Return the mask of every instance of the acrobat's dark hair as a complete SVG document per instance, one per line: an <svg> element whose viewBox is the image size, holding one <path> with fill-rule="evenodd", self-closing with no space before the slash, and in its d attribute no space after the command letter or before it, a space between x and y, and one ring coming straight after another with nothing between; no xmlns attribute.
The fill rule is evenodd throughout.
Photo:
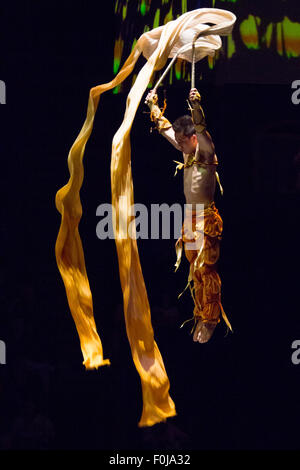
<svg viewBox="0 0 300 470"><path fill-rule="evenodd" d="M187 115L185 115L180 117L175 120L172 126L175 132L182 132L185 136L190 137L194 134L195 134L195 130L193 122L191 116Z"/></svg>

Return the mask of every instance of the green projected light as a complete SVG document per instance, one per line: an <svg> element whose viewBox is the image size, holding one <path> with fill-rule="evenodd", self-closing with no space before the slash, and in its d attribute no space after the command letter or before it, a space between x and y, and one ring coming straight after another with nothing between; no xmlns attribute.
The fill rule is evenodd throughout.
<svg viewBox="0 0 300 470"><path fill-rule="evenodd" d="M240 24L240 32L241 38L248 49L267 49L271 47L272 41L275 38L276 52L280 55L288 58L292 58L300 57L300 23L292 22L286 15L281 22L273 23L269 23L262 31L261 24L261 19L250 14L247 19L243 20Z"/></svg>
<svg viewBox="0 0 300 470"><path fill-rule="evenodd" d="M172 4L169 10L164 19L164 24L165 24L170 21L174 19L173 14L173 13Z"/></svg>
<svg viewBox="0 0 300 470"><path fill-rule="evenodd" d="M236 14L237 21L232 34L222 38L223 46L221 51L217 51L214 57L207 57L207 70L213 70L218 62L226 62L230 63L233 59L263 51L267 52L273 56L288 60L294 60L300 57L300 23L287 11L288 3L283 0L273 0L272 8L264 11L263 4L256 6L249 1L247 7L242 0L211 0L209 6L209 1L193 0L115 0L115 11L117 26L117 37L115 41L114 51L113 72L117 75L121 62L127 58L141 34L166 23L189 11L202 7L209 7L227 9ZM176 81L190 81L190 65L185 61L177 59L164 83L172 84ZM276 11L281 11L284 3L286 14L280 22L280 16L276 16ZM113 94L122 91L124 84L114 89ZM268 18L261 12L268 11ZM136 78L132 77L132 84ZM153 75L151 82L156 78Z"/></svg>
<svg viewBox="0 0 300 470"><path fill-rule="evenodd" d="M260 22L260 18L254 17L253 15L249 15L247 19L243 21L240 25L240 34L242 39L246 46L250 49L258 49L259 47L259 41L258 37L257 26Z"/></svg>
<svg viewBox="0 0 300 470"><path fill-rule="evenodd" d="M220 2L225 3L225 2L230 3L235 3L239 0L219 0ZM216 7L215 3L216 5L216 0L212 0L212 8L215 8Z"/></svg>
<svg viewBox="0 0 300 470"><path fill-rule="evenodd" d="M114 54L113 71L115 75L116 75L119 69L124 45L124 41L119 37L115 42L114 50Z"/></svg>
<svg viewBox="0 0 300 470"><path fill-rule="evenodd" d="M165 24L188 11L188 0L162 0L158 1L150 0L139 0L136 2L129 2L129 0L115 0L115 12L119 26L119 36L115 41L114 52L113 71L116 75L120 67L121 61L127 57L136 43L137 39L141 34L157 27ZM174 81L174 75L176 80L189 80L189 74L185 62L178 59L174 67L175 70L169 74L169 85ZM112 93L122 92L123 84L121 86L114 89ZM129 32L129 30L134 32L134 37ZM132 80L132 84L134 83L135 75ZM151 87L152 83L148 85Z"/></svg>
<svg viewBox="0 0 300 470"><path fill-rule="evenodd" d="M286 15L282 23L283 29L283 40L285 43L285 50L288 57L300 57L300 23L295 22L291 21Z"/></svg>
<svg viewBox="0 0 300 470"><path fill-rule="evenodd" d="M147 10L146 1L147 0L142 0L140 7L140 11L143 17L144 16L145 16Z"/></svg>
<svg viewBox="0 0 300 470"><path fill-rule="evenodd" d="M160 24L159 19L160 21L160 9L157 9L155 15L153 25L153 29L158 27Z"/></svg>

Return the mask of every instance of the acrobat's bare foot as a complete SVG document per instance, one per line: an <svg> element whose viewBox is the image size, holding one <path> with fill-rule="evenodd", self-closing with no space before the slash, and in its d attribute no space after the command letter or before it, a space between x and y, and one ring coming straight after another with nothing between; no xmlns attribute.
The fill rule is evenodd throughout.
<svg viewBox="0 0 300 470"><path fill-rule="evenodd" d="M204 322L200 319L199 319L194 332L193 339L194 342L205 343L209 341L209 340L212 336L214 331L217 324L218 323L212 322Z"/></svg>

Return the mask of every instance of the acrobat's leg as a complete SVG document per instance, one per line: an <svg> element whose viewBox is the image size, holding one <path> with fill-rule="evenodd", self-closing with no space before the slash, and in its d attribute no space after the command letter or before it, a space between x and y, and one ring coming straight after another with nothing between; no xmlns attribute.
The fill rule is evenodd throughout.
<svg viewBox="0 0 300 470"><path fill-rule="evenodd" d="M207 342L211 337L217 324L219 323L222 306L221 305L221 280L216 270L216 263L219 257L220 243L218 239L205 235L204 244L204 249L202 254L197 260L193 276L195 288L195 299L197 291L197 298L201 303L201 309L198 309L198 301L195 308L194 314L198 321L194 334L193 339L201 343Z"/></svg>

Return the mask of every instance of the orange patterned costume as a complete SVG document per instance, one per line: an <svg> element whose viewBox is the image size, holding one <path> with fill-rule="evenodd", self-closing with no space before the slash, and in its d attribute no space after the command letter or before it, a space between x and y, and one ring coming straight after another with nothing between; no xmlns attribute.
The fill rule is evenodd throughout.
<svg viewBox="0 0 300 470"><path fill-rule="evenodd" d="M204 322L219 323L221 314L228 327L232 330L231 326L224 311L221 301L221 281L216 269L216 264L219 258L220 250L220 243L223 227L223 221L213 201L206 209L191 210L187 204L186 208L186 212L182 230L182 237L176 242L177 259L176 268L178 268L180 262L183 243L186 257L190 264L189 280L188 285L190 287L195 306L194 309L194 316L195 320L201 319ZM193 281L193 287L190 286Z"/></svg>

